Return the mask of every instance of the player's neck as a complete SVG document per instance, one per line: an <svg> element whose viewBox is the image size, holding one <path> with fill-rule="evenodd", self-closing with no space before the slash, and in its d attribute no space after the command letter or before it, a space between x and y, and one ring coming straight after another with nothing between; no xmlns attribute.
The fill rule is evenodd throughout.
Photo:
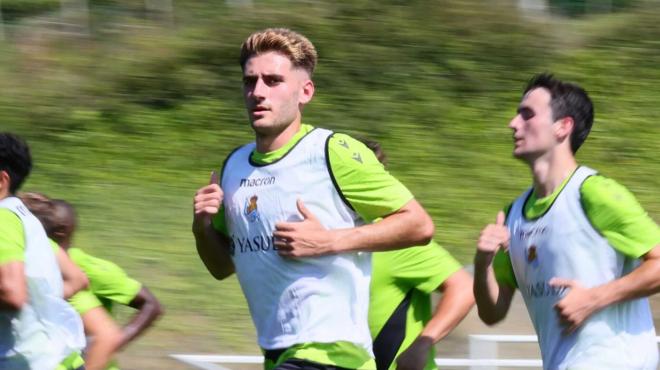
<svg viewBox="0 0 660 370"><path fill-rule="evenodd" d="M562 184L564 180L574 172L577 167L577 163L572 153L565 151L552 151L536 159L529 164L533 175L534 185L536 196L540 198L545 197L551 194Z"/></svg>
<svg viewBox="0 0 660 370"><path fill-rule="evenodd" d="M288 143L301 128L301 120L298 118L291 123L283 130L281 132L270 135L264 135L256 134L256 150L260 153L268 153L279 149Z"/></svg>

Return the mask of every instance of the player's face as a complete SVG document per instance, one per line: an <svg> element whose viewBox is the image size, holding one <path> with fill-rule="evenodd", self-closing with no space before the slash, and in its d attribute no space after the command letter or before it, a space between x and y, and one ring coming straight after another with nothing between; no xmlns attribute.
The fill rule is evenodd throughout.
<svg viewBox="0 0 660 370"><path fill-rule="evenodd" d="M516 116L510 121L509 126L513 131L514 148L513 155L517 158L528 160L532 160L546 153L556 145L555 124L550 104L551 100L551 95L549 91L544 88L537 88L528 92L523 98L518 108Z"/></svg>
<svg viewBox="0 0 660 370"><path fill-rule="evenodd" d="M292 122L300 122L301 116L301 107L311 99L311 95L306 89L311 83L307 72L299 68L294 68L290 60L285 56L276 52L268 52L250 57L245 64L243 75L243 90L245 102L251 124L257 134L269 136L278 134L288 127Z"/></svg>

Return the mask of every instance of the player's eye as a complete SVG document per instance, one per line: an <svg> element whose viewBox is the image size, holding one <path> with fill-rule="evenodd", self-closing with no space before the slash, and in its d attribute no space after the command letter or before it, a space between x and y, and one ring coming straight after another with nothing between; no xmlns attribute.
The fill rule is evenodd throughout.
<svg viewBox="0 0 660 370"><path fill-rule="evenodd" d="M272 76L265 76L264 78L264 82L269 86L273 86L278 84L282 82L283 81L283 77L278 75L274 75Z"/></svg>
<svg viewBox="0 0 660 370"><path fill-rule="evenodd" d="M528 120L534 117L535 116L535 112L531 109L526 107L520 107L519 109L518 107L517 113L520 114L523 119L524 120Z"/></svg>
<svg viewBox="0 0 660 370"><path fill-rule="evenodd" d="M256 77L252 76L244 76L242 80L243 81L243 85L246 86L254 85L257 79Z"/></svg>

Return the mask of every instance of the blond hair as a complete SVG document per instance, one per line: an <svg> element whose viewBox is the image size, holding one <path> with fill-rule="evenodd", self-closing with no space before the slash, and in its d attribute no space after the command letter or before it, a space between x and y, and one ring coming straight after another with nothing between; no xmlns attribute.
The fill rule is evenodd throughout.
<svg viewBox="0 0 660 370"><path fill-rule="evenodd" d="M241 67L244 68L248 59L253 56L272 51L280 53L287 57L291 62L294 67L303 69L308 72L310 76L313 74L317 61L317 53L313 44L304 36L291 30L284 28L270 28L253 33L245 40L241 47L240 62Z"/></svg>

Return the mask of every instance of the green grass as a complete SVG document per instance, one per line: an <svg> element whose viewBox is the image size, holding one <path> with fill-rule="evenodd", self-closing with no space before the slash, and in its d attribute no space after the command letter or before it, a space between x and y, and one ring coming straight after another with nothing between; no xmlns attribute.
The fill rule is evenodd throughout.
<svg viewBox="0 0 660 370"><path fill-rule="evenodd" d="M242 105L237 54L241 40L253 30L271 25L290 26L307 34L319 48L320 62L316 75L317 96L305 112L305 122L381 141L389 157L390 171L410 188L435 219L437 239L464 263L470 263L479 230L530 183L528 168L511 158L511 134L506 125L514 113L522 86L533 73L550 70L584 85L594 98L597 115L593 132L579 155L579 160L630 187L654 219L660 218L658 147L660 136L660 68L660 27L655 6L640 2L629 10L567 21L557 18L529 20L518 15L513 1L497 1L484 8L481 2L448 1L441 4L363 1L353 2L260 2L252 8L206 5L194 1L178 8L173 28L138 16L131 8L123 18L109 10L121 10L122 2L108 3L95 9L91 37L73 38L45 32L41 38L27 37L33 29L16 30L0 48L0 128L25 135L33 148L36 166L25 188L72 201L80 213L80 227L75 243L97 256L113 260L152 289L164 303L168 314L146 338L130 349L127 357L147 368L170 368L172 364L157 357L173 352L257 352L250 316L235 278L220 282L213 280L197 257L190 228L192 197L197 188L207 183L210 170L219 168L230 150L252 138ZM108 32L119 17L123 23L145 26L128 32Z"/></svg>

